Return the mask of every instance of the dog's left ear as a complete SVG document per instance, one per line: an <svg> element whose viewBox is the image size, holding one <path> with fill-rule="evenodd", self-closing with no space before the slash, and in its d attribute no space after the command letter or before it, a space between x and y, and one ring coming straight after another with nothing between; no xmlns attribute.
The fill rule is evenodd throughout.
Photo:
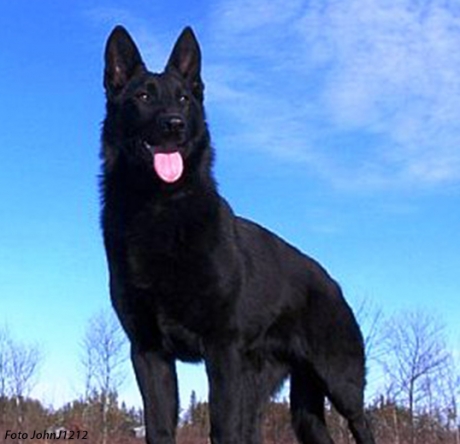
<svg viewBox="0 0 460 444"><path fill-rule="evenodd" d="M201 79L201 53L198 41L191 27L186 27L182 32L176 42L166 66L166 71L174 70L180 74L184 79L188 81L191 88L194 93L198 98L202 99L204 86Z"/></svg>

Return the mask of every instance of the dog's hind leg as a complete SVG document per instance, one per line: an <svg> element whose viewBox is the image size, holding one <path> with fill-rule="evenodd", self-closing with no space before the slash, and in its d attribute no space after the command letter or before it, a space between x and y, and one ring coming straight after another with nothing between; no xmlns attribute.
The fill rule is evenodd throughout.
<svg viewBox="0 0 460 444"><path fill-rule="evenodd" d="M330 377L327 383L327 395L339 413L348 421L349 427L357 444L375 444L372 432L364 412L364 402L363 398L364 384L364 372L360 371L353 371L351 366L343 368L340 374Z"/></svg>
<svg viewBox="0 0 460 444"><path fill-rule="evenodd" d="M325 394L324 387L321 381L311 368L306 365L296 364L291 372L290 389L290 402L293 428L299 441L303 444L334 444L328 432L325 421L324 410Z"/></svg>

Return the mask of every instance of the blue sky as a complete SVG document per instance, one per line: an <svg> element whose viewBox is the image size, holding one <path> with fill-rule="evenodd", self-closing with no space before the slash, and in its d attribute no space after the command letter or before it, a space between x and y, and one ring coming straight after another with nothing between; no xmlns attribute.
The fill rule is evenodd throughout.
<svg viewBox="0 0 460 444"><path fill-rule="evenodd" d="M100 124L105 113L102 85L102 56L106 38L114 25L121 23L131 31L152 70L161 70L179 31L192 24L202 45L208 119L217 153L216 174L221 190L237 212L260 222L319 260L340 281L352 305L369 296L389 314L407 308L420 308L440 314L447 324L453 347L459 347L460 283L460 85L460 8L455 1L355 0L344 2L329 0L233 0L201 1L169 0L163 2L139 1L62 2L17 0L0 6L0 127L0 319L19 340L39 343L46 357L35 393L47 402L56 404L83 393L83 379L79 372L79 347L89 316L108 306L107 273L100 233L98 188ZM181 367L183 399L186 403L193 387L202 398L206 392L202 368ZM137 391L130 378L121 393L130 402L138 402Z"/></svg>

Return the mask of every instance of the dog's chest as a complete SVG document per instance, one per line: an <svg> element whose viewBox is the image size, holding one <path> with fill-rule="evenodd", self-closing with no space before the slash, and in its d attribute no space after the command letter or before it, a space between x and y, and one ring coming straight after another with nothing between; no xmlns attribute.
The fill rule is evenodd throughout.
<svg viewBox="0 0 460 444"><path fill-rule="evenodd" d="M161 334L162 348L175 355L181 360L188 362L196 362L201 360L204 354L203 337L199 333L182 322L161 313L157 313L157 323Z"/></svg>
<svg viewBox="0 0 460 444"><path fill-rule="evenodd" d="M156 204L147 207L132 218L126 230L125 235L127 262L132 282L135 286L144 289L150 289L167 294L171 292L177 293L204 290L213 283L211 253L213 247L212 234L213 228L211 224L207 223L205 215L201 215L194 211L187 211L191 205L183 207L179 203L175 206L171 204L166 207Z"/></svg>
<svg viewBox="0 0 460 444"><path fill-rule="evenodd" d="M213 244L203 227L188 223L180 223L163 218L148 217L143 216L134 222L126 237L126 261L129 279L134 288L138 288L150 294L156 305L161 311L163 318L173 320L164 324L169 328L175 320L182 325L190 324L201 324L209 311L213 311L213 307L219 298L221 281L213 259Z"/></svg>
<svg viewBox="0 0 460 444"><path fill-rule="evenodd" d="M183 230L179 228L177 230L169 229L163 230L157 226L131 237L127 245L127 261L130 279L134 286L141 289L153 291L166 297L174 293L177 297L181 295L194 294L207 291L214 281L212 264L206 252L207 247L205 241L201 245L197 243L192 244L189 240L189 235Z"/></svg>

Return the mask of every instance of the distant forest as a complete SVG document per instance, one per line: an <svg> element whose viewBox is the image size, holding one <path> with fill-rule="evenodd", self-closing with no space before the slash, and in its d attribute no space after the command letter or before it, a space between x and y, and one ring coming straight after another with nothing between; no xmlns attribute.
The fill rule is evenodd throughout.
<svg viewBox="0 0 460 444"><path fill-rule="evenodd" d="M356 310L365 338L368 357L368 378L369 384L367 410L378 444L460 444L460 365L448 343L446 327L438 316L419 310L401 312L389 317L369 301L364 301ZM40 401L29 396L38 379L43 357L39 347L18 342L7 329L0 329L0 443L33 443L143 444L143 414L140 409L129 407L118 400L118 392L124 382L127 354L127 342L111 312L100 312L89 320L85 336L81 341L81 396L58 409L45 405ZM188 406L183 409L177 435L177 444L207 444L209 432L208 405L192 392ZM264 444L293 444L297 443L290 425L289 402L282 398L274 398L266 408L263 430ZM331 405L326 404L326 417L335 444L354 444L344 420Z"/></svg>

